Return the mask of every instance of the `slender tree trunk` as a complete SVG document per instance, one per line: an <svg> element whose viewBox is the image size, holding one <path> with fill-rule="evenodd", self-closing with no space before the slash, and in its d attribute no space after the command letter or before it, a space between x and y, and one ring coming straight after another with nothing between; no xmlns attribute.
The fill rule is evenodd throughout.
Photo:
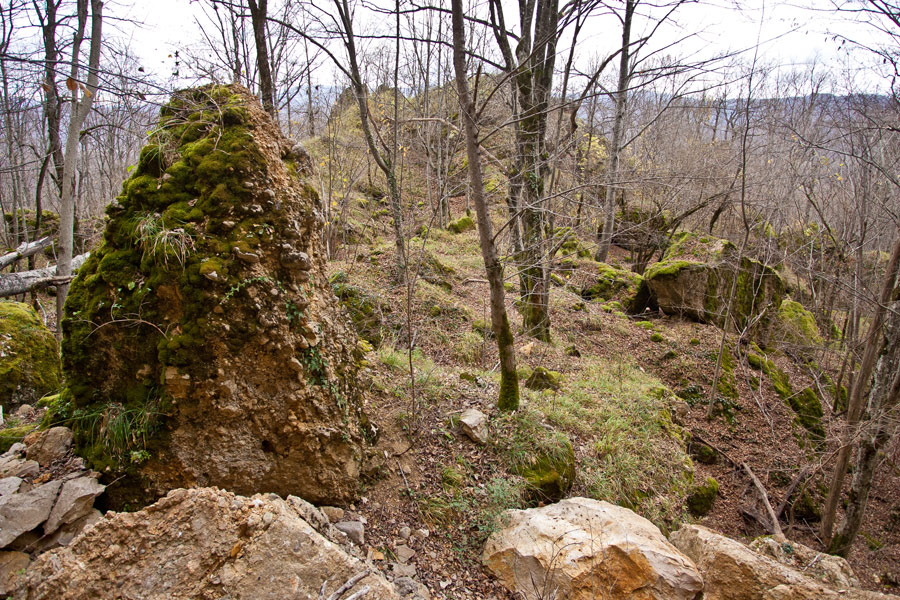
<svg viewBox="0 0 900 600"><path fill-rule="evenodd" d="M498 258L493 239L492 226L485 196L480 151L474 119L475 109L471 101L466 76L465 51L465 37L462 0L452 0L453 61L455 69L461 116L464 124L471 198L476 210L480 243L490 289L490 300L492 329L497 340L501 367L501 381L498 405L501 410L517 410L519 402L519 395L513 338L505 306L505 293L503 285L503 268Z"/></svg>
<svg viewBox="0 0 900 600"><path fill-rule="evenodd" d="M887 330L883 331L888 305L896 311L900 306L896 299L892 299L900 266L900 238L897 238L888 265L878 305L872 319L868 333L863 357L852 387L847 414L847 420L843 433L823 513L822 528L822 536L829 548L841 549L844 553L852 542L852 538L848 541L847 536L852 529L852 525L840 526L844 534L832 539L833 526L853 446L852 439L862 418L865 407L863 400L865 389L871 380L871 376L877 362L883 358L885 349L891 346ZM870 399L875 392L876 381L870 394ZM852 533L853 538L856 534L859 525ZM891 318L895 318L897 313L892 313ZM861 501L864 508L865 497ZM855 499L859 505L860 498ZM898 343L895 339L893 345Z"/></svg>
<svg viewBox="0 0 900 600"><path fill-rule="evenodd" d="M267 0L248 0L256 50L257 66L259 73L260 92L263 109L278 123L277 113L274 101L274 89L270 66L266 32L267 16Z"/></svg>
<svg viewBox="0 0 900 600"><path fill-rule="evenodd" d="M339 16L344 36L344 45L348 55L351 84L357 101L363 134L370 153L377 166L384 174L388 183L391 202L397 261L398 279L403 281L407 263L403 231L401 193L395 170L395 165L389 156L385 156L379 149L375 141L369 118L367 91L359 70L351 13L347 0L334 0Z"/></svg>
<svg viewBox="0 0 900 600"><path fill-rule="evenodd" d="M598 247L594 259L600 262L606 262L614 233L616 206L616 197L618 189L619 165L624 124L627 106L627 93L631 78L630 54L630 36L633 17L637 0L627 0L623 22L622 43L617 91L615 101L615 111L607 178L605 208L606 212L604 224L598 240Z"/></svg>
<svg viewBox="0 0 900 600"><path fill-rule="evenodd" d="M74 246L75 208L75 180L79 156L80 134L82 126L89 112L98 89L98 72L101 46L102 12L103 4L101 0L90 0L91 10L91 40L89 58L87 84L80 99L78 99L79 85L77 84L79 51L87 19L87 0L78 0L78 28L72 50L72 66L71 77L72 107L67 136L60 205L60 250L57 266L57 276L66 278L72 274L72 262ZM59 325L62 319L65 300L68 292L69 283L57 287L57 337L61 337L62 329Z"/></svg>

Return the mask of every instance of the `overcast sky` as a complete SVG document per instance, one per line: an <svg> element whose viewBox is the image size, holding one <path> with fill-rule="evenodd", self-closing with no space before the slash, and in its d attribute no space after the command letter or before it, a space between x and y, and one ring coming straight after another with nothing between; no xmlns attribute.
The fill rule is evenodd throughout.
<svg viewBox="0 0 900 600"><path fill-rule="evenodd" d="M800 67L813 60L832 70L840 70L856 62L847 58L847 52L839 50L840 44L832 38L836 32L858 38L861 33L871 38L872 32L849 22L828 9L831 5L828 0L803 0L820 9L815 10L772 0L749 0L732 3L726 0L716 2L691 3L678 9L676 21L678 25L658 34L659 44L676 40L689 33L700 32L672 50L674 54L707 56L717 53L751 48L760 39L759 57L764 63ZM200 39L195 19L200 13L198 3L187 0L157 0L128 4L128 0L120 0L119 4L107 4L113 14L128 14L145 25L133 33L136 47L148 70L167 77L173 62L169 55L176 49ZM613 50L619 40L614 23L598 18L583 37L584 46L597 53ZM329 69L319 76L331 77L333 72ZM509 6L508 13L513 15L513 6ZM733 8L738 3L742 9Z"/></svg>

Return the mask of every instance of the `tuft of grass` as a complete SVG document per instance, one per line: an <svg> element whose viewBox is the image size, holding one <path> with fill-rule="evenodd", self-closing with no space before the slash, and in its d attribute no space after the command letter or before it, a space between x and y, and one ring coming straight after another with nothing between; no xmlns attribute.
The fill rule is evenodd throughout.
<svg viewBox="0 0 900 600"><path fill-rule="evenodd" d="M144 260L150 259L167 267L170 259L175 260L183 267L188 256L194 248L194 241L192 236L180 227L170 229L165 226L162 215L158 213L149 213L136 219L133 225L134 236L138 245L142 248Z"/></svg>

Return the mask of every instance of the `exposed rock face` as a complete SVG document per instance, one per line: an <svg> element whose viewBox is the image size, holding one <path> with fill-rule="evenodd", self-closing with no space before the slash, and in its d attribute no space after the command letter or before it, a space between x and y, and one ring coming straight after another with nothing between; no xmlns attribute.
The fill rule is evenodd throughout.
<svg viewBox="0 0 900 600"><path fill-rule="evenodd" d="M682 315L698 321L724 326L728 302L736 276L737 280L731 316L732 322L742 328L769 306L778 307L785 293L785 284L774 269L747 257L739 258L737 248L726 240L684 233L677 237L660 262L650 266L644 274L644 280L649 288L652 303L668 314ZM768 310L762 320L764 326L768 321Z"/></svg>
<svg viewBox="0 0 900 600"><path fill-rule="evenodd" d="M67 299L62 360L69 387L64 396L70 408L101 415L100 421L129 425L132 435L122 438L91 435L91 424L82 422L75 435L79 450L99 470L126 471L131 475L109 490L114 505L123 501L141 502L174 488L215 485L241 493L269 492L298 495L315 502L345 501L356 495L362 439L359 428L358 343L327 281L319 240L323 223L320 199L302 179L309 158L284 138L248 91L236 86L209 86L177 93L165 108L135 171L110 209L103 243L80 270Z"/></svg>
<svg viewBox="0 0 900 600"><path fill-rule="evenodd" d="M27 459L37 461L41 467L46 467L55 461L64 458L72 446L74 436L70 428L60 426L41 431L36 431L25 437L24 442L27 448L26 455Z"/></svg>
<svg viewBox="0 0 900 600"><path fill-rule="evenodd" d="M692 600L703 587L702 578L693 563L666 540L656 526L629 510L605 502L582 498L572 498L540 509L508 511L504 527L489 538L482 557L484 564L510 590L530 600L547 597L549 592L557 590L557 597L573 600L593 600L597 598L612 600Z"/></svg>
<svg viewBox="0 0 900 600"><path fill-rule="evenodd" d="M190 599L251 598L256 599L317 598L323 582L327 579L326 597L355 575L369 568L315 531L291 504L271 494L246 498L213 488L175 490L153 505L135 513L110 514L67 547L44 554L28 570L14 597L18 600L107 598L113 588L117 597L146 599ZM353 592L369 586L368 600L392 600L397 597L391 585L378 574L370 574L354 586Z"/></svg>
<svg viewBox="0 0 900 600"><path fill-rule="evenodd" d="M32 308L26 304L16 302L0 301L0 404L9 415L13 408L24 403L33 404L43 396L58 389L60 381L60 367L56 339Z"/></svg>
<svg viewBox="0 0 900 600"><path fill-rule="evenodd" d="M750 549L738 542L698 525L687 525L672 534L669 540L695 562L704 578L703 599L708 600L831 600L851 598L860 600L867 599L871 600L897 598L892 596L843 587L843 582L852 583L852 572L843 571L842 576L836 576L833 569L826 569L832 576L824 575L825 571L813 571L809 576Z"/></svg>

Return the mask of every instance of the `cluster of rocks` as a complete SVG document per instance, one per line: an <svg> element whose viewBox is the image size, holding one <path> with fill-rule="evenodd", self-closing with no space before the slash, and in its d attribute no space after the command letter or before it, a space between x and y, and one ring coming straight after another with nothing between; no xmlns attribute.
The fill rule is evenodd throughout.
<svg viewBox="0 0 900 600"><path fill-rule="evenodd" d="M0 595L12 592L19 577L35 556L50 549L68 545L82 532L102 519L100 512L93 507L94 501L106 488L98 482L99 474L85 469L81 459L71 454L72 432L64 427L56 427L43 431L36 431L28 435L22 443L16 443L0 457L0 557Z"/></svg>
<svg viewBox="0 0 900 600"><path fill-rule="evenodd" d="M109 513L68 546L41 555L25 573L13 597L18 600L108 597L111 588L121 597L138 597L146 599L213 598L252 598L265 599L339 597L360 593L368 600L429 600L429 591L410 576L395 575L393 583L383 576L355 543L359 529L347 536L343 510L329 507L320 510L294 495L284 499L272 493L245 497L215 488L176 489L153 505L136 513Z"/></svg>
<svg viewBox="0 0 900 600"><path fill-rule="evenodd" d="M862 600L889 600L898 597L857 589L858 583L845 559L824 554L785 539L761 538L749 547L699 525L686 525L666 539L656 526L627 509L604 502L585 498L572 498L542 508L510 511L504 517L504 526L488 539L482 557L483 563L510 591L529 600L536 600L553 596L573 600L590 600L600 597L610 600L737 600L836 600L840 598Z"/></svg>

